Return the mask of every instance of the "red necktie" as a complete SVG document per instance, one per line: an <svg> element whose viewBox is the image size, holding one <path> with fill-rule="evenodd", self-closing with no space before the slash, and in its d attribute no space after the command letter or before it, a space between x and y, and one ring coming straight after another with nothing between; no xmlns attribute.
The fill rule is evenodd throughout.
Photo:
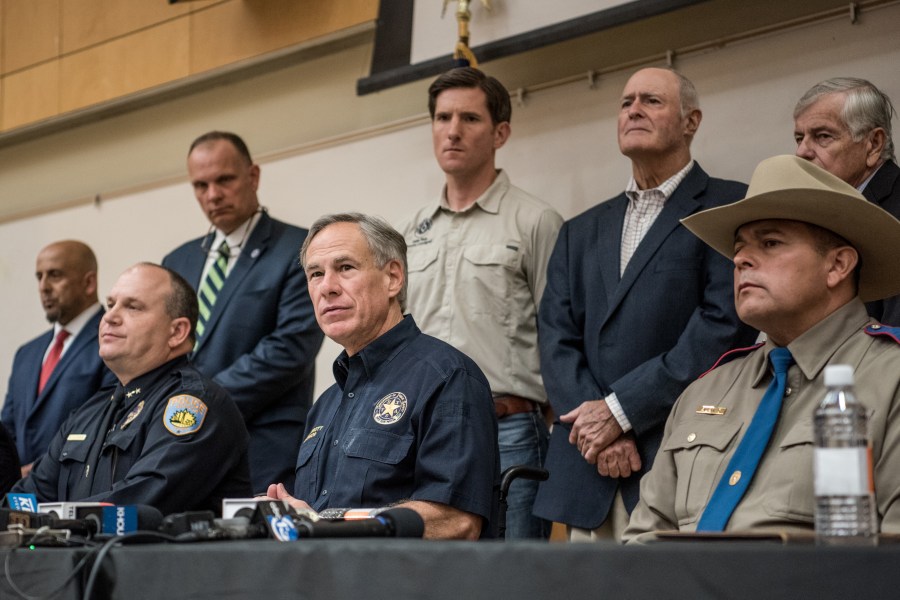
<svg viewBox="0 0 900 600"><path fill-rule="evenodd" d="M70 333L62 328L57 334L53 345L46 359L43 364L40 376L38 392L40 394L43 390L52 373L60 359L65 341L69 337Z"/></svg>

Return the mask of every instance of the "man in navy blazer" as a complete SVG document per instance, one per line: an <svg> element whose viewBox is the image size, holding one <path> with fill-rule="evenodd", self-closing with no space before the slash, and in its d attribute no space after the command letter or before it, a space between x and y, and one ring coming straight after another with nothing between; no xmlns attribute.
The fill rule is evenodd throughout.
<svg viewBox="0 0 900 600"><path fill-rule="evenodd" d="M253 492L264 493L270 483L281 481L293 485L296 458L313 392L315 358L324 337L316 322L298 255L308 231L273 219L260 206L257 196L260 168L254 164L244 141L233 133L213 131L194 140L188 155L188 169L195 196L212 226L207 235L184 244L165 257L162 264L177 272L200 291L201 321L192 358L194 366L226 389L241 411L250 434L249 459ZM221 289L213 293L203 286L210 270L214 269L224 240L228 259Z"/></svg>
<svg viewBox="0 0 900 600"><path fill-rule="evenodd" d="M881 207L895 217L900 218L900 168L896 163L895 151L892 135L892 118L895 111L887 94L865 79L846 77L837 77L820 82L811 87L800 99L794 109L794 136L797 144L796 155L810 161L858 189L865 198ZM886 324L900 327L900 295L866 303L868 314Z"/></svg>
<svg viewBox="0 0 900 600"><path fill-rule="evenodd" d="M730 263L678 224L680 219L695 212L742 198L747 187L743 184L711 178L691 159L690 144L702 117L692 82L670 69L644 69L631 76L623 93L618 122L618 139L621 152L632 160L632 177L624 193L564 223L548 266L547 286L539 310L539 338L543 379L558 422L554 424L546 465L551 477L541 485L535 507L535 515L569 525L570 540L619 537L638 498L640 477L648 470L660 444L664 423L676 398L686 386L732 346L753 342L756 334L738 321L734 308Z"/></svg>
<svg viewBox="0 0 900 600"><path fill-rule="evenodd" d="M53 437L69 413L95 394L103 386L115 386L115 378L100 359L98 352L98 328L103 312L97 298L97 263L94 253L87 245L77 241L58 241L47 246L38 253L35 270L42 305L47 319L53 325L52 329L19 348L16 354L0 419L15 443L22 466L22 477L28 473L34 460L46 452ZM41 386L43 366L61 330L66 330L61 343L61 354L55 367L46 373Z"/></svg>

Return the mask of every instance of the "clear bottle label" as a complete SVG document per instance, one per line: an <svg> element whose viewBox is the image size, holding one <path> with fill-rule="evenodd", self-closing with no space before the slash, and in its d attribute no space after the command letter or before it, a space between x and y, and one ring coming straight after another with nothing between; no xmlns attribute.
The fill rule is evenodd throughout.
<svg viewBox="0 0 900 600"><path fill-rule="evenodd" d="M868 456L867 448L863 446L847 448L816 448L814 455L815 477L815 495L820 496L865 495L870 492Z"/></svg>

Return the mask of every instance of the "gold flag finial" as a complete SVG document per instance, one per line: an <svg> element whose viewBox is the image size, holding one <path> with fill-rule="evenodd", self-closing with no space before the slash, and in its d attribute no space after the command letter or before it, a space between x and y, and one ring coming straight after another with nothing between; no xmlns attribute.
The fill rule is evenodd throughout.
<svg viewBox="0 0 900 600"><path fill-rule="evenodd" d="M458 24L458 38L453 55L454 59L459 62L467 62L470 67L477 68L478 64L475 56L469 46L469 22L471 19L471 13L469 9L470 0L457 0L458 4L456 13L456 17ZM442 19L445 14L447 6L452 0L443 0ZM490 0L482 0L482 3L487 10L492 10Z"/></svg>

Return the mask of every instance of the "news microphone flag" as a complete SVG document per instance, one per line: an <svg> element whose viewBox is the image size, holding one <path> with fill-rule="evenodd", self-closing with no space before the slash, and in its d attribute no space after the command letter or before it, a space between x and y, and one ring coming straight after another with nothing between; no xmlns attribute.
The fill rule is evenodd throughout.
<svg viewBox="0 0 900 600"><path fill-rule="evenodd" d="M35 495L33 494L7 493L6 496L7 504L10 509L28 512L38 512L38 503Z"/></svg>
<svg viewBox="0 0 900 600"><path fill-rule="evenodd" d="M132 505L121 506L103 507L102 512L102 532L105 534L120 535L138 530L138 522L137 507Z"/></svg>

